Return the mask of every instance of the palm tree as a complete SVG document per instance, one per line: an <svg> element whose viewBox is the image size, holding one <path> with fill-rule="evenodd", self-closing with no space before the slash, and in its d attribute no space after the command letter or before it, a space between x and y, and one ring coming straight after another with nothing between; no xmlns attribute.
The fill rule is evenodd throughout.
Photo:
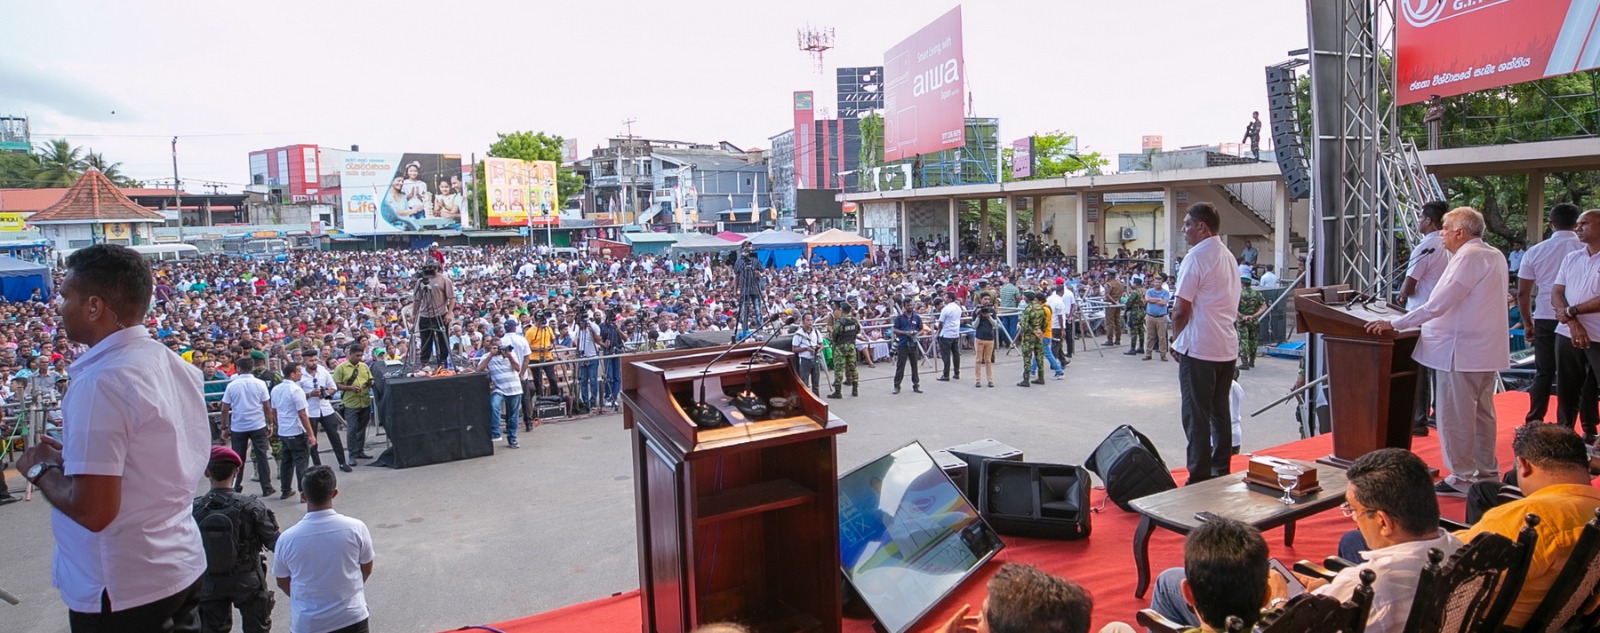
<svg viewBox="0 0 1600 633"><path fill-rule="evenodd" d="M91 150L84 156L82 164L85 169L92 167L99 171L117 187L137 187L140 183L128 177L120 171L121 162L111 162L104 158L102 154Z"/></svg>
<svg viewBox="0 0 1600 633"><path fill-rule="evenodd" d="M39 167L38 155L29 152L0 152L0 188L33 188L33 178Z"/></svg>
<svg viewBox="0 0 1600 633"><path fill-rule="evenodd" d="M33 176L35 186L43 188L54 187L70 187L82 175L84 167L83 150L73 146L64 139L55 139L47 143L39 158L40 166Z"/></svg>

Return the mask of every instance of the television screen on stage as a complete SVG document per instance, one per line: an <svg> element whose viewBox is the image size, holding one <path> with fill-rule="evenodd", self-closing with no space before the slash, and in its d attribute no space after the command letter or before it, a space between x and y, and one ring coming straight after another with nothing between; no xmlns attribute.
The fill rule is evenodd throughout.
<svg viewBox="0 0 1600 633"><path fill-rule="evenodd" d="M1001 540L919 443L914 442L841 476L839 485L840 554L843 573L887 631L895 633L906 631L1003 547Z"/></svg>
<svg viewBox="0 0 1600 633"><path fill-rule="evenodd" d="M1408 0L1398 3L1395 68L1399 105L1426 101L1432 94L1445 97L1600 67L1600 38L1592 28L1600 14L1600 4L1589 0Z"/></svg>
<svg viewBox="0 0 1600 633"><path fill-rule="evenodd" d="M884 53L884 161L894 161L961 147L965 144L965 96L961 8L957 7Z"/></svg>

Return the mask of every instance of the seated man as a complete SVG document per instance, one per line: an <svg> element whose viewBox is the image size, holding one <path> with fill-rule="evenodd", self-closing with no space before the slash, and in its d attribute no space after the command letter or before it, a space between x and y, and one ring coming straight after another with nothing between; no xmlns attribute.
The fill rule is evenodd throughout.
<svg viewBox="0 0 1600 633"><path fill-rule="evenodd" d="M942 633L974 632L981 633L1032 633L1038 631L1048 631L1060 633L1088 633L1093 600L1089 593L1076 583L1056 577L1024 564L1006 563L992 576L986 586L987 595L979 613L969 616L970 605L965 605L937 632ZM1123 624L1114 623L1101 629L1101 633L1131 633L1132 629Z"/></svg>
<svg viewBox="0 0 1600 633"><path fill-rule="evenodd" d="M1534 514L1541 519L1535 530L1538 538L1522 589L1505 622L1510 628L1524 625L1563 567L1585 524L1600 506L1600 492L1591 483L1588 454L1582 440L1571 428L1555 424L1533 423L1518 428L1512 443L1516 476L1525 497L1488 510L1474 526L1455 535L1466 543L1479 533L1491 532L1515 539L1523 524L1525 514Z"/></svg>
<svg viewBox="0 0 1600 633"><path fill-rule="evenodd" d="M1168 569L1158 576L1153 590L1151 608L1170 620L1206 633L1225 631L1228 616L1237 616L1244 621L1247 630L1259 620L1263 607L1268 606L1269 560L1267 546L1259 531L1250 525L1230 519L1215 519L1202 525L1187 536L1184 547L1184 567ZM1276 574L1271 574L1280 586L1285 582Z"/></svg>
<svg viewBox="0 0 1600 633"><path fill-rule="evenodd" d="M1300 578L1312 593L1347 601L1354 596L1361 570L1370 569L1375 572L1373 599L1366 630L1375 633L1402 632L1430 548L1438 548L1448 556L1461 546L1461 541L1439 528L1439 507L1433 481L1426 464L1412 452L1396 448L1386 448L1370 452L1355 461L1347 471L1349 485L1346 504L1340 508L1354 522L1368 549L1361 552L1364 563L1341 570L1331 583L1318 579ZM1287 593L1274 589L1273 601L1288 598Z"/></svg>

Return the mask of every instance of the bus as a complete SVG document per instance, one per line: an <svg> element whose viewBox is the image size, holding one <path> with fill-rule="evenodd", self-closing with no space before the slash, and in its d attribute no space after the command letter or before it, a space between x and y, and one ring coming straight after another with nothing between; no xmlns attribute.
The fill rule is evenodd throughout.
<svg viewBox="0 0 1600 633"><path fill-rule="evenodd" d="M228 239L222 242L223 253L231 257L254 259L270 259L278 261L285 261L290 244L283 238L246 238Z"/></svg>

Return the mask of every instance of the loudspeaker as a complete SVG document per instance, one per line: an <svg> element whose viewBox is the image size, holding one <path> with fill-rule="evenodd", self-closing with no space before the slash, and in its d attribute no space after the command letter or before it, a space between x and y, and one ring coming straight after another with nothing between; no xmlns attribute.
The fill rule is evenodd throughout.
<svg viewBox="0 0 1600 633"><path fill-rule="evenodd" d="M487 422L490 418L488 374L477 373L435 378L391 378L377 404L379 416L391 445L373 464L399 468L413 467L492 455L494 451Z"/></svg>
<svg viewBox="0 0 1600 633"><path fill-rule="evenodd" d="M968 500L976 503L980 496L981 475L983 463L988 460L1023 461L1024 456L1021 451L992 439L985 439L942 449L955 457L961 459L967 466L967 475L965 485L962 489L966 493Z"/></svg>
<svg viewBox="0 0 1600 633"><path fill-rule="evenodd" d="M1271 128L1271 135L1277 163L1286 185L1287 192L1291 198L1302 199L1309 197L1311 188L1308 163L1304 150L1304 138L1299 121L1297 80L1292 68L1266 67L1267 90L1269 95L1268 116Z"/></svg>
<svg viewBox="0 0 1600 633"><path fill-rule="evenodd" d="M1124 510L1132 511L1129 502L1138 498L1176 488L1176 484L1153 444L1148 438L1129 425L1121 425L1115 429L1099 444L1084 465L1100 477L1105 484L1106 496Z"/></svg>
<svg viewBox="0 0 1600 633"><path fill-rule="evenodd" d="M1091 534L1090 475L1082 466L990 460L984 463L981 473L982 487L978 510L998 533L1009 535L1073 540L1087 537Z"/></svg>
<svg viewBox="0 0 1600 633"><path fill-rule="evenodd" d="M715 330L680 334L676 337L674 345L675 349L694 349L708 347L724 346L732 343L735 332L731 330Z"/></svg>
<svg viewBox="0 0 1600 633"><path fill-rule="evenodd" d="M968 489L968 464L963 460L955 456L946 450L930 451L936 465L950 478L957 488L965 494Z"/></svg>

